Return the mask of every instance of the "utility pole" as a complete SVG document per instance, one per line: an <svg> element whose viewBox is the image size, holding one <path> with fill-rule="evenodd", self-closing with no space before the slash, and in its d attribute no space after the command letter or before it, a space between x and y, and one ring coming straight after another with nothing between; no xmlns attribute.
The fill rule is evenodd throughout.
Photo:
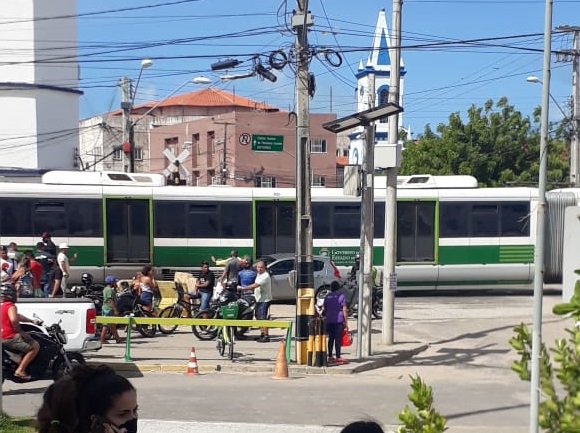
<svg viewBox="0 0 580 433"><path fill-rule="evenodd" d="M296 362L303 365L307 363L307 347L309 332L309 322L314 318L314 283L312 253L311 188L309 122L309 54L307 34L307 27L313 24L312 16L308 11L308 0L297 0L297 8L292 18L292 27L296 32L295 50L296 54L296 94L297 104L296 117L297 121L296 132L296 276L297 292L296 315Z"/></svg>
<svg viewBox="0 0 580 433"><path fill-rule="evenodd" d="M385 211L383 291L383 299L382 344L392 345L394 341L394 326L395 292L397 282L396 269L396 237L397 215L397 184L398 162L386 168L386 192ZM391 63L389 97L388 101L399 105L400 93L401 36L402 0L393 0L393 10L391 46ZM391 117L388 122L388 136L389 146L397 148L397 153L400 153L398 138L398 115Z"/></svg>
<svg viewBox="0 0 580 433"><path fill-rule="evenodd" d="M357 342L357 358L369 357L371 353L371 323L372 275L374 227L374 158L375 142L374 123L370 122L365 125L365 149L362 167L361 210L360 268L358 280L359 289L358 300L358 312L357 325L359 338ZM370 73L368 77L368 110L375 107L375 73Z"/></svg>
<svg viewBox="0 0 580 433"><path fill-rule="evenodd" d="M223 149L222 161L220 165L220 180L222 185L227 185L227 141L228 135L227 131L228 129L228 125L235 125L235 122L230 122L224 121L222 122L218 121L214 121L215 124L222 125L224 126Z"/></svg>
<svg viewBox="0 0 580 433"><path fill-rule="evenodd" d="M565 33L573 33L573 49L560 51L557 55L556 62L561 61L565 62L572 61L573 70L572 81L571 117L569 118L571 130L570 151L570 183L572 187L578 187L580 184L580 39L580 26L573 26L566 25L556 27L556 30Z"/></svg>
<svg viewBox="0 0 580 433"><path fill-rule="evenodd" d="M122 98L121 107L123 114L123 123L124 127L123 132L123 142L129 144L129 165L126 160L127 154L125 157L125 170L133 173L135 168L134 153L134 127L130 116L132 108L131 85L131 80L127 77L123 77L121 80Z"/></svg>
<svg viewBox="0 0 580 433"><path fill-rule="evenodd" d="M545 265L545 237L546 215L546 193L548 157L549 111L551 71L551 57L552 15L553 0L546 0L544 28L543 71L540 134L539 170L538 189L538 196L536 208L536 242L534 250L533 304L533 319L531 365L530 392L530 418L529 433L539 433L539 410L541 390L540 373L541 369L542 321L544 269Z"/></svg>

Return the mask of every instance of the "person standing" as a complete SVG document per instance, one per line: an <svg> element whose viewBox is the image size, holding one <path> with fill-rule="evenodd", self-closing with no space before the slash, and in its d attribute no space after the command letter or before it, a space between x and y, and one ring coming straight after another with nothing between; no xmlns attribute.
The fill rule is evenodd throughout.
<svg viewBox="0 0 580 433"><path fill-rule="evenodd" d="M67 292L67 282L70 275L70 263L75 261L77 257L76 252L70 260L68 254L69 247L67 243L62 243L58 246L60 251L57 257L57 261L62 273L61 289L65 295Z"/></svg>
<svg viewBox="0 0 580 433"><path fill-rule="evenodd" d="M201 300L201 305L200 307L202 311L206 311L209 309L211 297L212 297L215 284L215 275L210 271L209 264L206 260L201 263L201 271L195 285L196 289L200 296Z"/></svg>
<svg viewBox="0 0 580 433"><path fill-rule="evenodd" d="M337 281L333 281L330 286L330 291L324 299L323 309L323 313L326 319L326 331L328 335L328 363L338 363L343 364L348 362L341 356L341 347L343 330L348 328L347 320L348 318L348 310L344 294L338 292L340 286ZM332 356L334 347L336 358Z"/></svg>
<svg viewBox="0 0 580 433"><path fill-rule="evenodd" d="M62 271L59 266L57 262L52 262L52 267L48 277L48 282L49 292L48 297L52 298L63 295L62 286L62 281L63 275Z"/></svg>
<svg viewBox="0 0 580 433"><path fill-rule="evenodd" d="M238 250L232 250L229 258L225 264L225 267L220 278L221 284L225 289L226 283L230 282L237 281L239 271L241 270L241 260L238 256ZM218 261L212 255L212 259L217 265Z"/></svg>
<svg viewBox="0 0 580 433"><path fill-rule="evenodd" d="M35 297L43 297L45 296L41 286L41 281L43 270L42 264L35 260L32 250L24 250L24 257L27 257L30 261L30 269L32 273L33 277L33 283L34 293Z"/></svg>
<svg viewBox="0 0 580 433"><path fill-rule="evenodd" d="M16 290L12 284L5 283L0 286L0 301L1 335L2 345L8 349L19 352L24 354L14 374L18 378L25 381L32 379L26 372L27 366L32 362L38 353L40 348L39 343L31 338L28 333L20 329L20 322L27 322L40 324L39 320L33 320L26 317L19 313L15 304L17 299Z"/></svg>
<svg viewBox="0 0 580 433"><path fill-rule="evenodd" d="M31 270L31 263L29 257L24 257L21 262L16 272L12 275L12 280L16 287L18 297L27 298L31 298L35 296L34 289L34 278L33 274Z"/></svg>
<svg viewBox="0 0 580 433"><path fill-rule="evenodd" d="M258 261L256 264L257 275L256 275L254 283L246 287L246 289L254 289L254 295L256 300L255 313L256 320L268 320L270 304L272 300L271 278L267 271L265 261ZM262 343L270 342L268 327L260 327L261 335L256 340Z"/></svg>
<svg viewBox="0 0 580 433"><path fill-rule="evenodd" d="M105 281L106 285L103 290L103 297L102 316L109 317L114 317L119 315L117 304L117 298L116 289L118 279L112 276L106 276ZM109 328L117 344L121 342L117 329L115 324L104 324L101 331L100 340L104 344Z"/></svg>
<svg viewBox="0 0 580 433"><path fill-rule="evenodd" d="M36 252L33 258L42 265L42 272L40 282L41 287L44 293L44 296L48 296L51 291L51 287L49 283L49 275L51 271L54 260L54 256L49 253L45 250L45 244L42 242L38 242L36 245Z"/></svg>
<svg viewBox="0 0 580 433"><path fill-rule="evenodd" d="M13 275L16 270L12 261L8 257L8 250L6 246L0 246L0 282L5 282L11 280Z"/></svg>
<svg viewBox="0 0 580 433"><path fill-rule="evenodd" d="M255 282L257 274L255 270L252 267L252 261L249 256L245 256L242 260L242 269L238 273L238 288L242 293L242 297L245 297L249 295L253 295L254 287L251 287Z"/></svg>
<svg viewBox="0 0 580 433"><path fill-rule="evenodd" d="M154 275L154 269L150 266L147 265L142 268L140 275L138 279L140 301L143 306L144 310L151 312L153 311L153 304L154 296L159 294L159 289L155 280Z"/></svg>
<svg viewBox="0 0 580 433"><path fill-rule="evenodd" d="M46 232L43 232L41 237L44 244L44 249L46 252L54 257L57 255L57 249L55 243L52 241L50 233Z"/></svg>

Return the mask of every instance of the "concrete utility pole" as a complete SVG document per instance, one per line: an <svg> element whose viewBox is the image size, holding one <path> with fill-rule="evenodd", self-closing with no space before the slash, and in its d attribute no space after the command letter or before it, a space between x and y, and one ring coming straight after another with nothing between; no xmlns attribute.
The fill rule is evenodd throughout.
<svg viewBox="0 0 580 433"><path fill-rule="evenodd" d="M394 320L396 277L395 267L396 263L396 238L397 216L397 184L398 166L386 168L386 190L385 213L384 250L383 296L382 344L392 345L394 341ZM399 105L400 93L401 36L402 8L403 0L393 0L393 11L391 45L391 63L389 97L388 101ZM388 123L389 129L388 134L389 146L398 147L398 123L399 115L390 117Z"/></svg>
<svg viewBox="0 0 580 433"><path fill-rule="evenodd" d="M540 380L542 332L542 315L543 289L545 258L546 192L547 177L549 109L551 72L551 42L552 12L553 0L546 0L545 15L542 95L541 112L538 193L537 212L536 243L534 252L533 309L532 350L531 358L530 403L530 433L539 433L539 408L541 391Z"/></svg>
<svg viewBox="0 0 580 433"><path fill-rule="evenodd" d="M224 121L222 122L218 121L214 121L215 124L222 125L224 126L223 149L223 153L221 165L220 170L220 180L222 185L227 185L227 139L228 135L227 131L228 129L228 125L235 125L235 122L230 122Z"/></svg>
<svg viewBox="0 0 580 433"><path fill-rule="evenodd" d="M358 299L358 312L357 325L358 331L357 358L369 357L371 353L371 339L372 289L373 285L372 278L374 223L374 159L375 143L374 122L365 126L365 148L362 169L361 212L360 267L358 281L359 290ZM368 109L375 108L375 73L370 73L368 77Z"/></svg>
<svg viewBox="0 0 580 433"><path fill-rule="evenodd" d="M296 276L297 292L296 315L296 358L297 364L307 364L307 348L309 329L309 322L314 316L314 284L312 250L311 189L310 150L309 127L309 54L307 34L307 27L313 24L312 16L308 11L308 0L297 0L297 9L292 18L292 26L296 33L295 49L296 53L296 91L297 105L296 116L297 120L296 141Z"/></svg>
<svg viewBox="0 0 580 433"><path fill-rule="evenodd" d="M580 184L580 26L570 26L566 25L556 27L556 30L566 33L573 33L573 49L561 51L558 54L557 61L569 62L571 58L573 68L572 85L572 96L570 124L571 128L570 157L570 182L573 187L578 187ZM563 113L567 118L566 113Z"/></svg>
<svg viewBox="0 0 580 433"><path fill-rule="evenodd" d="M134 144L132 140L134 141L134 130L130 115L131 111L131 80L127 77L122 77L121 82L122 98L121 107L123 114L123 123L124 127L123 132L123 143L129 142L129 163L128 165L125 156L125 171L134 172Z"/></svg>

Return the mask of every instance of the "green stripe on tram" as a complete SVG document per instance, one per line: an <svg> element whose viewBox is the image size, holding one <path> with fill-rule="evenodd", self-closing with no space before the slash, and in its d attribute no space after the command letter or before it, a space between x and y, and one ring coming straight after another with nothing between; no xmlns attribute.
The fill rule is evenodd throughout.
<svg viewBox="0 0 580 433"><path fill-rule="evenodd" d="M533 245L507 245L503 246L491 245L489 246L440 246L439 253L439 264L447 265L464 264L476 264L480 263L493 264L524 263L533 263Z"/></svg>

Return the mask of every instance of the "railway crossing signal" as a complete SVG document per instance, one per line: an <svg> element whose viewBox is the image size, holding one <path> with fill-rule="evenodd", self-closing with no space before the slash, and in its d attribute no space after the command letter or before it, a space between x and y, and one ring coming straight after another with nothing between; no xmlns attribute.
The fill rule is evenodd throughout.
<svg viewBox="0 0 580 433"><path fill-rule="evenodd" d="M165 149L163 152L164 155L170 162L167 168L163 172L165 177L167 178L177 171L182 179L187 179L189 176L189 172L184 166L184 161L188 158L190 154L189 150L185 149L177 156L169 149Z"/></svg>

